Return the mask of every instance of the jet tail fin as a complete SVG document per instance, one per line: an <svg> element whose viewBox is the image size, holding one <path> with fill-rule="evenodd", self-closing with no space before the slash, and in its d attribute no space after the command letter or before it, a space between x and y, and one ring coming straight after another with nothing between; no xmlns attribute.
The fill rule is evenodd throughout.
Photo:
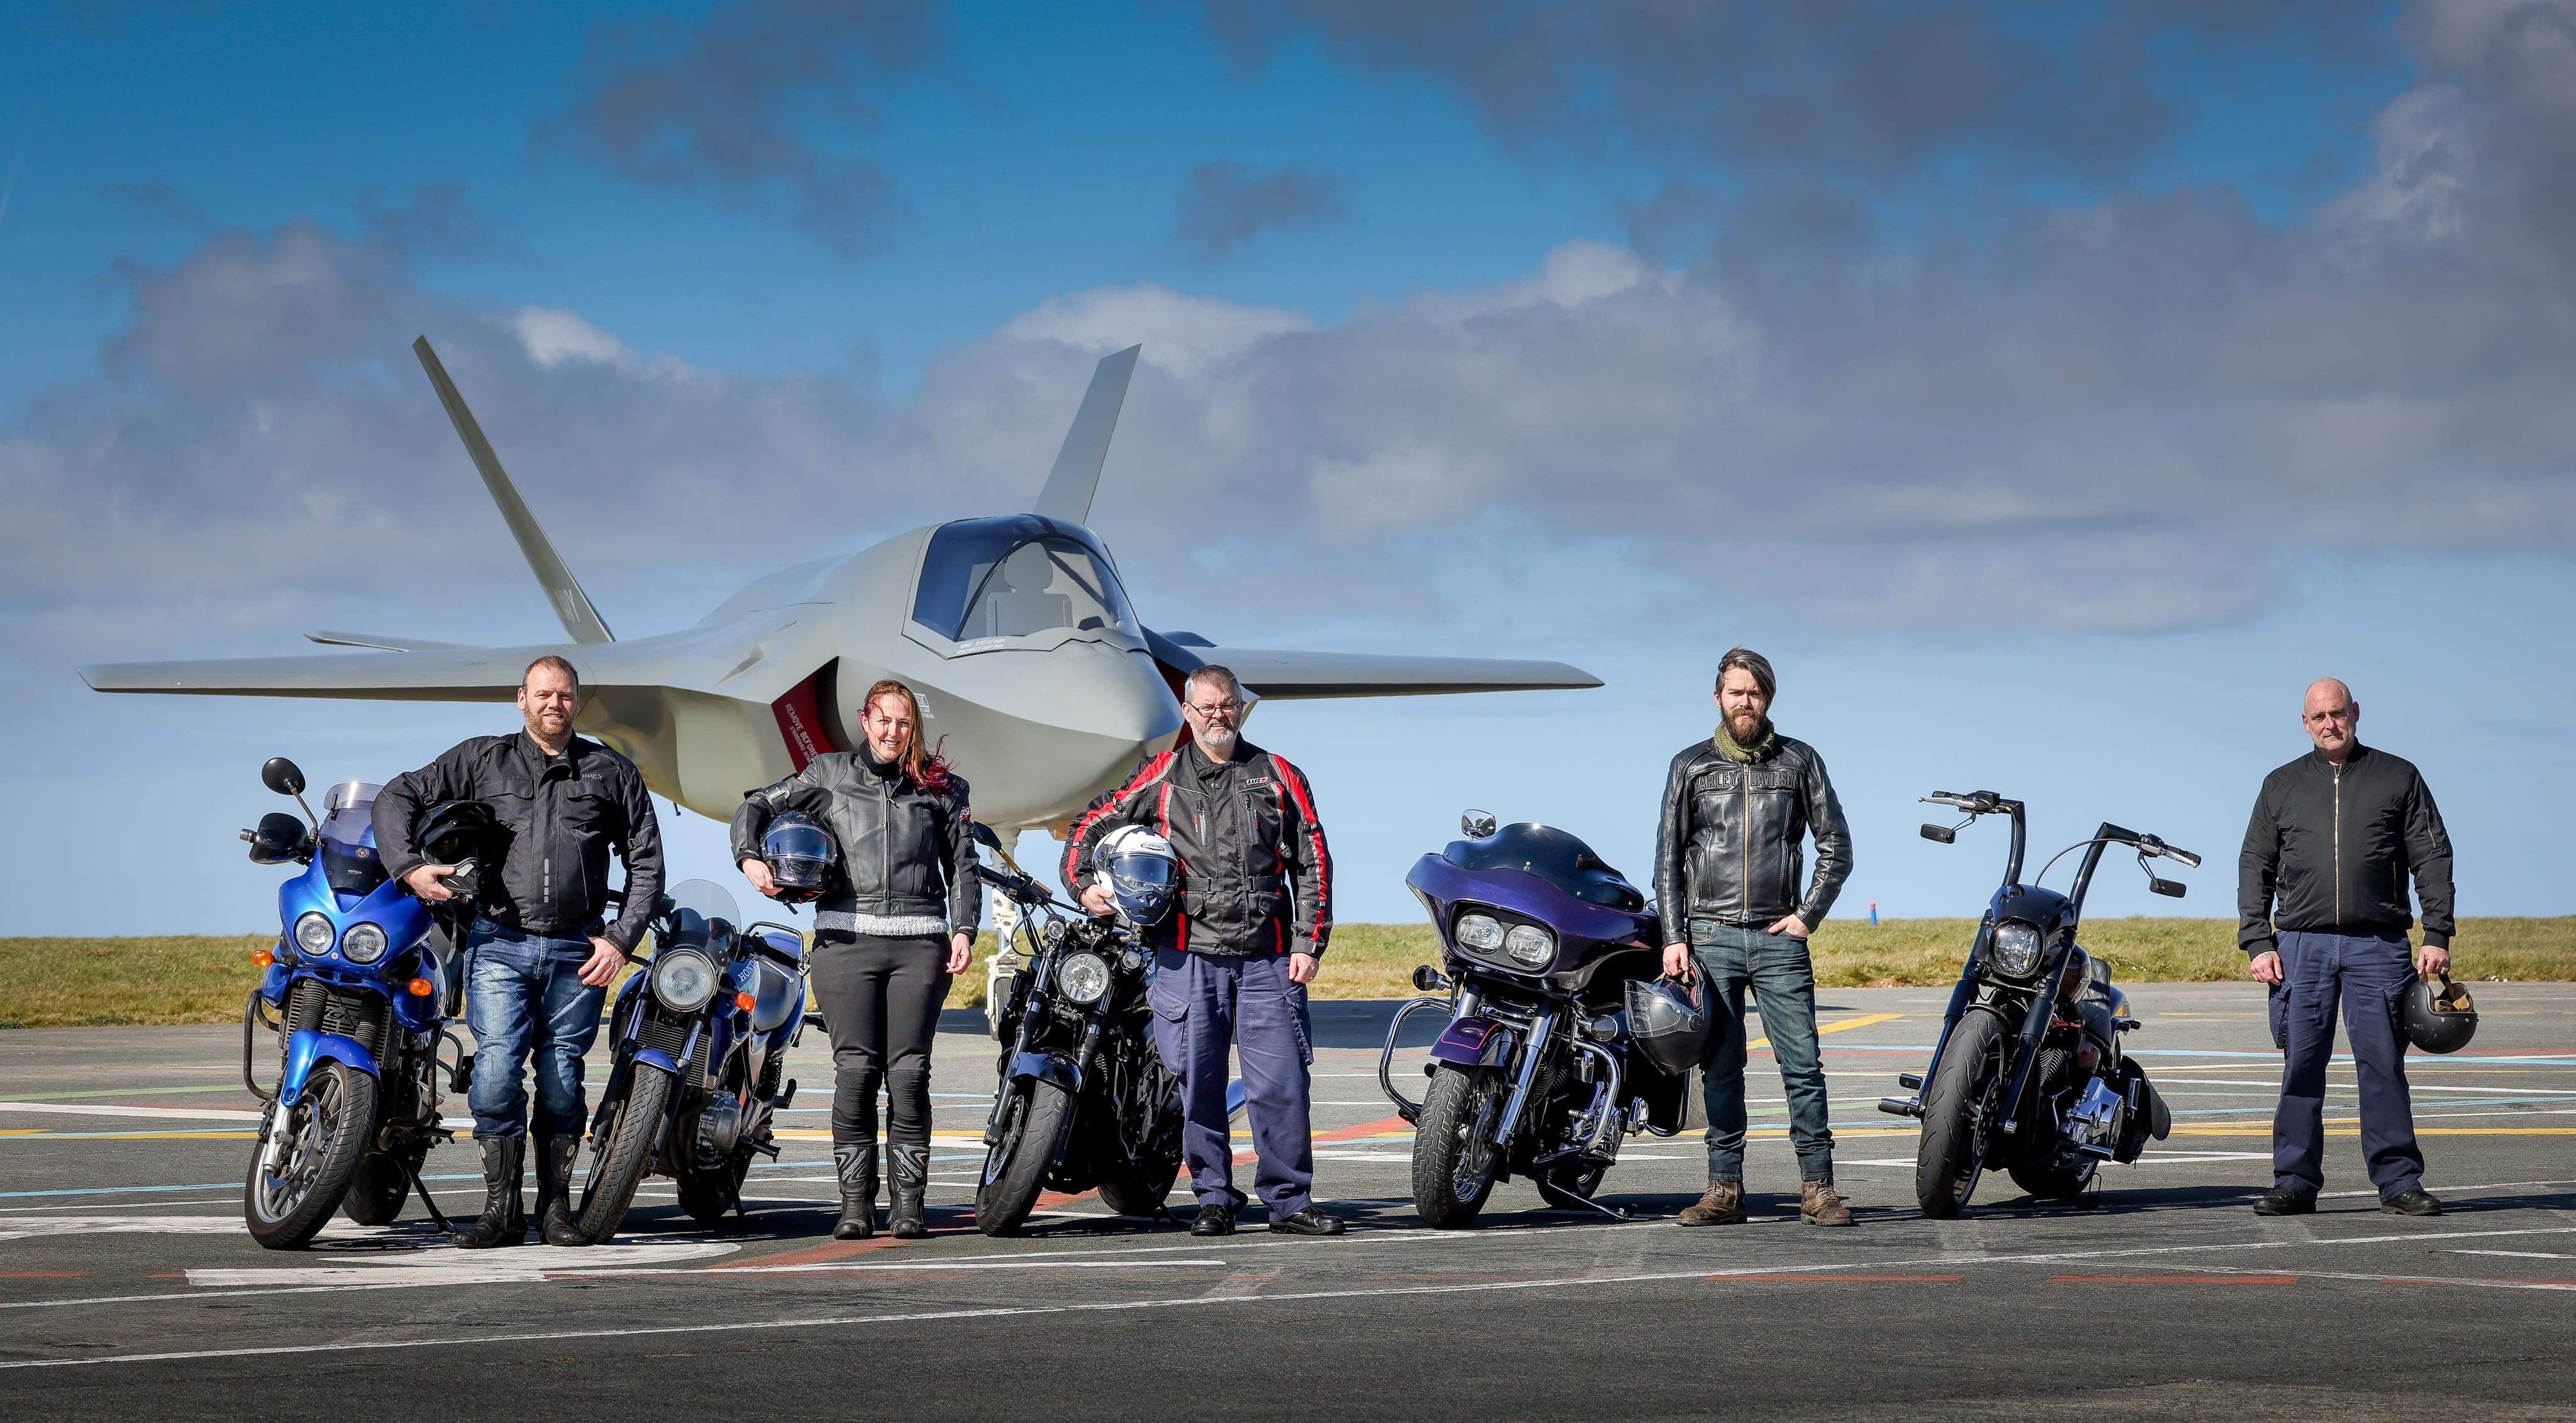
<svg viewBox="0 0 2576 1423"><path fill-rule="evenodd" d="M1099 476L1142 345L1136 345L1102 358L1032 512L1075 524L1087 524Z"/></svg>
<svg viewBox="0 0 2576 1423"><path fill-rule="evenodd" d="M614 641L613 636L525 503L425 336L418 338L413 348L493 499L570 637L579 644L599 644Z"/></svg>

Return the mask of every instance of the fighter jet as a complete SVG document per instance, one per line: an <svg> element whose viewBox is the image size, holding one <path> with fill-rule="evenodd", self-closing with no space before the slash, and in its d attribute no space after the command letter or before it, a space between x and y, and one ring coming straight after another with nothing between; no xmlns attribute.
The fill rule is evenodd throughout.
<svg viewBox="0 0 2576 1423"><path fill-rule="evenodd" d="M1216 645L1192 633L1149 628L1132 608L1107 545L1087 524L1096 486L1141 348L1133 345L1100 361L1054 464L1029 511L954 520L905 532L854 554L785 568L747 585L690 628L619 641L533 515L425 336L413 348L570 642L484 647L328 630L305 633L313 643L370 650L315 656L109 664L80 669L95 691L426 701L507 701L536 656L558 654L575 665L586 693L576 727L633 759L654 791L710 817L729 817L745 792L798 770L817 754L856 747L861 698L879 678L899 678L915 689L931 737L972 784L978 817L1000 829L1061 828L1140 757L1175 745L1183 731L1176 691L1188 671L1212 662L1233 667L1250 696L1276 700L1597 687L1600 680L1562 662L1285 651Z"/></svg>

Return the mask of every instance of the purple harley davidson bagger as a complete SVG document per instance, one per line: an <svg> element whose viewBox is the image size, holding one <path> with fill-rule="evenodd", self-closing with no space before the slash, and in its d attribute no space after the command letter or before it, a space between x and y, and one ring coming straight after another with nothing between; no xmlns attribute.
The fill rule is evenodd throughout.
<svg viewBox="0 0 2576 1423"><path fill-rule="evenodd" d="M1667 1137L1695 1124L1693 1073L1669 1074L1636 1050L1626 1019L1627 985L1660 974L1659 929L1646 897L1572 833L1531 822L1497 827L1493 816L1472 810L1461 819L1465 837L1418 861L1406 878L1440 934L1445 964L1415 970L1416 997L1398 1010L1380 1060L1380 1085L1416 1132L1412 1154L1413 1195L1420 1218L1439 1229L1471 1225L1499 1180L1526 1175L1550 1204L1627 1217L1593 1198L1627 1135L1640 1130ZM1449 1019L1423 1068L1430 1085L1418 1103L1395 1088L1392 1069L1407 1019L1436 1008Z"/></svg>

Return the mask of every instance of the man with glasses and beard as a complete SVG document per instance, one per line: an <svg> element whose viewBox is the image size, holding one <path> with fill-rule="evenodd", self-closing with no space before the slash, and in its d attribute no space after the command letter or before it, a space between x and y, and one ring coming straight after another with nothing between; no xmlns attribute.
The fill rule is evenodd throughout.
<svg viewBox="0 0 2576 1423"><path fill-rule="evenodd" d="M1190 1229L1194 1236L1230 1235L1246 1198L1234 1187L1227 1096L1229 1047L1238 1053L1258 1162L1255 1186L1269 1210L1270 1231L1300 1235L1338 1235L1345 1225L1313 1206L1309 1068L1313 1059L1306 996L1330 932L1330 860L1307 778L1289 762L1242 739L1243 694L1230 669L1212 664L1193 671L1181 690L1189 741L1148 759L1116 790L1096 801L1074 825L1063 864L1064 882L1095 916L1112 913L1111 891L1091 879L1094 852L1112 830L1133 824L1168 839L1182 864L1178 912L1146 932L1156 960L1150 996L1158 1051L1184 1087L1184 1154L1201 1208Z"/></svg>
<svg viewBox="0 0 2576 1423"><path fill-rule="evenodd" d="M1672 761L1662 805L1654 881L1667 944L1664 971L1679 976L1696 963L1717 997L1719 1028L1704 1075L1709 1189L1678 1218L1685 1227L1744 1222L1742 1171L1746 1136L1744 994L1751 989L1782 1076L1801 1181L1801 1219L1813 1226L1850 1226L1854 1218L1834 1189L1826 1080L1821 1068L1809 936L1830 909L1852 867L1850 833L1820 756L1809 745L1777 734L1767 715L1777 687L1773 668L1762 655L1738 646L1722 657L1714 697L1722 717L1711 738L1686 746ZM1801 842L1811 833L1817 849L1812 882L1800 889Z"/></svg>

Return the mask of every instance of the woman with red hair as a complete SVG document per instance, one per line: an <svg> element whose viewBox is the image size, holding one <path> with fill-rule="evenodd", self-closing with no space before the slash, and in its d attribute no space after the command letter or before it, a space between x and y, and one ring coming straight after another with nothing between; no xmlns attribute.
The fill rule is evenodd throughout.
<svg viewBox="0 0 2576 1423"><path fill-rule="evenodd" d="M888 1168L892 1189L891 1233L900 1238L921 1237L930 1138L929 1069L934 1031L953 976L967 968L981 901L966 783L921 744L919 702L907 685L889 678L872 685L863 704L860 749L817 756L795 775L748 794L732 820L732 850L742 871L760 893L776 897L780 889L762 853L764 833L772 817L791 810L810 816L831 832L839 851L837 868L820 899L809 975L832 1042L835 1065L833 1149L843 1205L835 1238L867 1239L875 1230L878 1145L875 1105L880 1083L889 1095Z"/></svg>

